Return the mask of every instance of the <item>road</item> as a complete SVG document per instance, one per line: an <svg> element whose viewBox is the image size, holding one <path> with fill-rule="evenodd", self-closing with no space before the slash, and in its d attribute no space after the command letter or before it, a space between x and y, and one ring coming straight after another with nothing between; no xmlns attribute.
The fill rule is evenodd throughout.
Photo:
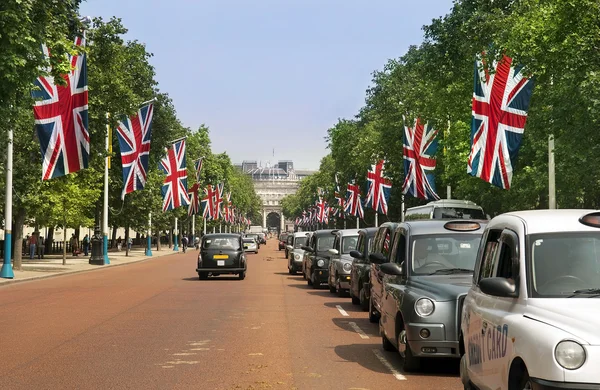
<svg viewBox="0 0 600 390"><path fill-rule="evenodd" d="M383 351L376 325L368 322L367 315L345 297L341 298L324 289L312 290L301 277L288 275L283 252L277 251L277 240L270 240L257 255L249 255L248 275L244 281L222 276L208 281L199 281L195 272L196 250L123 266L0 287L0 376L3 389L313 389L461 389L457 365L453 361L431 362L426 372L415 374L401 373L398 353Z"/></svg>

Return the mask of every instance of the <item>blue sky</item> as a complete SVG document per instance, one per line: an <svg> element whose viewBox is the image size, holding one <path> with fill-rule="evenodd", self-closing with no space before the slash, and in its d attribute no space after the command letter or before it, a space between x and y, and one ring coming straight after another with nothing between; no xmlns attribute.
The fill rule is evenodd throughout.
<svg viewBox="0 0 600 390"><path fill-rule="evenodd" d="M85 16L120 17L129 31L126 38L145 42L148 51L154 54L150 61L156 70L159 88L173 99L179 118L185 126L196 128L204 122L211 130L213 152L226 151L234 162L245 160L273 161L293 159L296 168L317 169L321 158L328 153L324 139L327 130L341 118L352 118L364 104L365 92L370 83L372 71L382 68L387 60L404 54L410 45L421 43L423 38L422 26L450 11L453 0L132 0L88 0L81 5L80 13Z"/></svg>

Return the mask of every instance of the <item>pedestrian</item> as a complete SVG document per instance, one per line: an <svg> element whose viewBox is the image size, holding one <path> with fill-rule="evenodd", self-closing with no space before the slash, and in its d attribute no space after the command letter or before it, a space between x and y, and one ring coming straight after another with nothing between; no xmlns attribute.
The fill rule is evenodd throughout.
<svg viewBox="0 0 600 390"><path fill-rule="evenodd" d="M88 234L86 234L83 239L83 245L84 255L87 256L88 256L89 250L89 245L90 243Z"/></svg>
<svg viewBox="0 0 600 390"><path fill-rule="evenodd" d="M187 248L188 242L188 238L184 235L182 238L182 242L183 252L185 253Z"/></svg>
<svg viewBox="0 0 600 390"><path fill-rule="evenodd" d="M74 233L73 232L71 239L71 243L72 255L74 256L78 256L79 253L78 248L78 241Z"/></svg>
<svg viewBox="0 0 600 390"><path fill-rule="evenodd" d="M122 245L122 239L120 235L117 239L117 251L121 251Z"/></svg>
<svg viewBox="0 0 600 390"><path fill-rule="evenodd" d="M37 232L34 232L30 238L29 253L29 257L30 259L34 259L35 258L35 254L37 241L37 235L40 234L36 231Z"/></svg>
<svg viewBox="0 0 600 390"><path fill-rule="evenodd" d="M31 242L30 236L28 235L26 235L25 240L25 252L26 254L28 250L29 250Z"/></svg>
<svg viewBox="0 0 600 390"><path fill-rule="evenodd" d="M40 259L44 258L44 251L45 247L44 240L43 236L40 234L38 236L37 243L37 247L38 259Z"/></svg>
<svg viewBox="0 0 600 390"><path fill-rule="evenodd" d="M128 237L127 242L127 247L128 251L131 251L132 243L132 238L130 237Z"/></svg>

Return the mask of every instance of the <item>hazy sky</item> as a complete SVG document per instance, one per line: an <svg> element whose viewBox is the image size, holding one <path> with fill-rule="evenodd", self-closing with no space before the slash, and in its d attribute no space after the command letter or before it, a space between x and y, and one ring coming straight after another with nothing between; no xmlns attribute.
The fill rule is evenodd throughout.
<svg viewBox="0 0 600 390"><path fill-rule="evenodd" d="M126 39L136 39L146 44L156 71L160 90L169 94L184 125L195 129L203 123L210 127L213 152L226 151L234 162L245 160L293 160L296 168L317 169L321 158L328 153L324 139L327 130L341 118L352 118L364 104L365 92L371 82L371 73L383 67L387 60L404 54L410 45L422 43L422 26L450 11L453 0L145 0L86 0L80 8L83 16L120 17L129 31Z"/></svg>

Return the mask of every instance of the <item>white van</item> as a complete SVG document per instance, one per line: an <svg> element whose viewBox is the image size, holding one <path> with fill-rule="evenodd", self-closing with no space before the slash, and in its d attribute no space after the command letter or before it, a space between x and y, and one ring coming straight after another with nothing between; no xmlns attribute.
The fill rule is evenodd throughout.
<svg viewBox="0 0 600 390"><path fill-rule="evenodd" d="M489 219L482 207L471 201L466 200L444 199L443 200L433 201L426 204L427 205L412 207L405 210L405 220L432 219L474 219L485 220Z"/></svg>

